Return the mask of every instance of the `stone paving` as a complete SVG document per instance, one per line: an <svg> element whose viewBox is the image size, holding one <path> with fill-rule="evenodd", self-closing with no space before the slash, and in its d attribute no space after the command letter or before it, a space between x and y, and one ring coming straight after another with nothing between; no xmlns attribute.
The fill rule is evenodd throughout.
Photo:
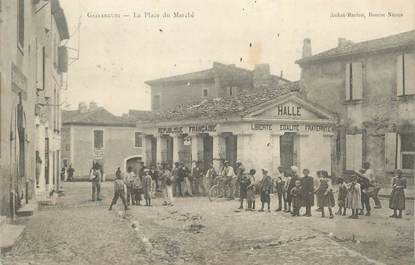
<svg viewBox="0 0 415 265"><path fill-rule="evenodd" d="M337 216L333 219L321 218L318 212L313 211L313 217L291 217L287 214L274 212L268 213L237 211L238 201L219 201L211 202L206 198L177 198L174 207L161 206L162 200L153 200L153 207L133 206L125 215L119 202L111 212L107 210L112 191L112 183L104 183L104 200L100 202L90 202L90 183L65 183L66 196L59 198L58 206L42 207L31 219L19 221L27 226L25 234L12 251L2 258L0 264L169 264L340 264L414 264L413 215L407 215L401 220L388 218L390 211L383 209L374 211L372 217L362 217L359 221Z"/></svg>

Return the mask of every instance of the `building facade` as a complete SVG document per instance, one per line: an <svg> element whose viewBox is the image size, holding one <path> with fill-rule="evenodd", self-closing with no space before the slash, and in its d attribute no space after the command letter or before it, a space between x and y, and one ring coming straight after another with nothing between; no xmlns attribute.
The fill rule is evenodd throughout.
<svg viewBox="0 0 415 265"><path fill-rule="evenodd" d="M63 167L71 165L75 169L74 180L87 180L93 163L98 163L105 175L105 179L113 179L118 166L125 173L128 166L132 166L137 173L140 168L143 157L143 137L141 132L136 128L135 123L127 119L115 116L103 108L98 106L94 103L90 103L89 109L85 104L81 103L78 110L70 111L63 111L62 144L62 150L61 163Z"/></svg>
<svg viewBox="0 0 415 265"><path fill-rule="evenodd" d="M230 65L214 62L212 68L206 70L148 81L145 83L151 87L151 111L163 111L182 103L187 103L207 99L217 98L227 96L235 96L241 94L251 93L263 88L275 87L290 82L280 76L272 75L268 64L264 64L256 65L254 70L249 70Z"/></svg>
<svg viewBox="0 0 415 265"><path fill-rule="evenodd" d="M0 215L10 216L22 203L26 199L30 199L36 196L43 197L48 191L58 188L59 184L55 169L59 168L60 130L60 92L63 87L63 81L64 75L67 71L67 53L62 41L68 39L69 35L65 16L58 0L46 1L4 0L0 3L0 104L1 110L0 119L0 169Z"/></svg>
<svg viewBox="0 0 415 265"><path fill-rule="evenodd" d="M146 122L139 122L138 127L144 133L144 160L146 165L165 164L171 165L175 162L183 162L190 167L193 162L201 162L205 169L211 162L217 168L221 168L225 159L234 165L237 160L242 162L247 169L253 168L259 170L263 168L269 169L272 174L276 173L279 166L286 168L296 164L300 169L308 168L313 172L323 169L331 171L331 156L333 141L333 133L337 119L331 112L309 101L303 97L296 82L274 88L261 89L254 93L203 100L197 103L182 104L163 112L155 113L153 117Z"/></svg>
<svg viewBox="0 0 415 265"><path fill-rule="evenodd" d="M297 61L301 68L301 83L304 87L307 98L332 110L339 116L339 122L336 134L336 145L335 170L337 175L360 169L365 161L370 162L377 176L385 177L396 168L400 168L408 175L413 176L415 163L415 39L415 30L387 37L356 43L340 38L337 47L311 56L311 40L305 39L303 49L303 58Z"/></svg>

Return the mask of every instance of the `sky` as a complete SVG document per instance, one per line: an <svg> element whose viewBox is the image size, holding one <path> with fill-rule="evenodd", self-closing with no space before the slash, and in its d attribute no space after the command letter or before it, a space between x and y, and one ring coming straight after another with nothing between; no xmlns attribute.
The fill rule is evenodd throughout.
<svg viewBox="0 0 415 265"><path fill-rule="evenodd" d="M357 42L386 36L415 29L415 2L411 0L340 0L174 0L60 0L68 21L69 30L72 36L66 46L79 50L79 59L73 62L69 68L67 89L63 93L64 103L71 109L77 108L79 102L87 102L94 101L118 116L130 109L148 110L150 106L150 90L144 81L211 68L214 61L250 69L259 63L269 63L273 74L280 74L283 70L283 77L294 81L299 79L300 69L294 62L301 57L303 38L310 38L313 54L335 47L338 39L342 37ZM363 13L366 17L331 18L331 14L339 12ZM369 13L385 13L390 12L404 15L399 17L369 17ZM174 18L172 12L192 13L195 17L187 18ZM95 18L102 13L120 14L122 18ZM145 13L160 14L159 18L144 18ZM72 51L69 57L76 57L76 52ZM163 17L164 13L171 14L170 18ZM81 20L79 33L75 30ZM142 16L134 18L134 13Z"/></svg>

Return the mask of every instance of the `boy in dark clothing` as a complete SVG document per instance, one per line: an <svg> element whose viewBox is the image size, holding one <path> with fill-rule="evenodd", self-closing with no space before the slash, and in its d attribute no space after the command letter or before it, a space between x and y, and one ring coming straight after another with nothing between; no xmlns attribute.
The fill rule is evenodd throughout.
<svg viewBox="0 0 415 265"><path fill-rule="evenodd" d="M301 184L303 192L304 205L306 209L306 214L305 212L304 216L311 217L311 208L314 204L314 181L312 177L308 175L310 173L308 169L304 169L303 172L304 176L301 180Z"/></svg>
<svg viewBox="0 0 415 265"><path fill-rule="evenodd" d="M125 197L124 185L124 181L122 179L121 174L118 174L116 179L114 182L114 196L110 205L109 210L112 210L112 206L118 201L118 198L122 198L121 199L123 203L125 211L126 210L128 209Z"/></svg>
<svg viewBox="0 0 415 265"><path fill-rule="evenodd" d="M283 179L283 177L284 171L282 167L278 167L278 171L279 175L274 179L274 185L273 185L277 194L278 200L278 209L277 207L276 211L280 211L282 210L283 198L284 200L284 209L286 209L287 208L286 203L286 199L285 201L284 195L285 179Z"/></svg>
<svg viewBox="0 0 415 265"><path fill-rule="evenodd" d="M272 190L272 179L268 174L268 170L266 169L262 169L263 177L260 184L261 205L261 209L258 211L263 212L264 212L264 206L266 202L268 207L268 212L270 212L270 194Z"/></svg>
<svg viewBox="0 0 415 265"><path fill-rule="evenodd" d="M295 166L291 166L290 171L290 179L287 188L287 194L288 208L288 212L291 212L291 206L293 202L292 201L293 199L291 195L291 191L295 186L296 181L299 180L300 180L297 174L298 168Z"/></svg>
<svg viewBox="0 0 415 265"><path fill-rule="evenodd" d="M295 187L292 188L290 192L292 200L292 204L293 208L292 216L300 216L299 213L302 203L302 195L303 193L300 180L296 180L295 183Z"/></svg>

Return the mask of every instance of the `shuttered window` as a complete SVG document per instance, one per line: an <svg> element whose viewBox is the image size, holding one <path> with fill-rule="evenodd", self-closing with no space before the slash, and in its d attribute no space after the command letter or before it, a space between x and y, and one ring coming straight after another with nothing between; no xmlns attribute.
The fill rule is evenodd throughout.
<svg viewBox="0 0 415 265"><path fill-rule="evenodd" d="M396 73L397 89L397 96L414 95L415 93L415 53L405 53L397 57Z"/></svg>
<svg viewBox="0 0 415 265"><path fill-rule="evenodd" d="M355 100L359 100L363 98L363 84L364 80L363 69L363 63L359 62L354 62L356 63L350 63L346 65L345 74L345 97L346 101Z"/></svg>
<svg viewBox="0 0 415 265"><path fill-rule="evenodd" d="M18 48L19 46L22 50L24 46L24 6L25 0L18 0L18 8L17 12L18 16L18 20L17 27L18 27L17 31L18 37L17 35L18 43Z"/></svg>
<svg viewBox="0 0 415 265"><path fill-rule="evenodd" d="M138 148L142 147L142 136L141 132L135 132L135 134L134 147Z"/></svg>
<svg viewBox="0 0 415 265"><path fill-rule="evenodd" d="M104 140L103 142L104 131L102 130L94 130L94 148L97 149L103 149L104 147Z"/></svg>
<svg viewBox="0 0 415 265"><path fill-rule="evenodd" d="M388 171L392 171L396 168L397 152L397 144L398 140L397 135L396 133L386 133L385 136L385 169Z"/></svg>
<svg viewBox="0 0 415 265"><path fill-rule="evenodd" d="M362 166L362 134L356 134L354 135L346 135L346 170L351 170L358 171Z"/></svg>
<svg viewBox="0 0 415 265"><path fill-rule="evenodd" d="M403 169L414 170L415 168L415 133L407 133L403 134L400 134L400 142L401 168Z"/></svg>

